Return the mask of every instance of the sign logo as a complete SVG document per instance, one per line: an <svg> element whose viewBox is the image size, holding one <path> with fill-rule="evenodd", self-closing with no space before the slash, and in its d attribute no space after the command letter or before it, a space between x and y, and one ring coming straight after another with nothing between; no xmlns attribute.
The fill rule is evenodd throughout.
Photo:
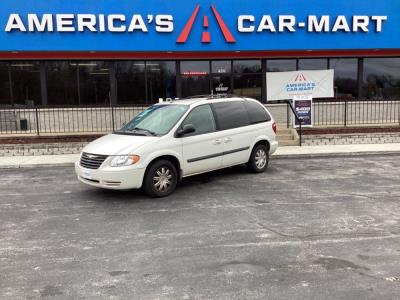
<svg viewBox="0 0 400 300"><path fill-rule="evenodd" d="M229 87L223 85L225 84L221 83L215 88L216 92L228 92L229 88Z"/></svg>
<svg viewBox="0 0 400 300"><path fill-rule="evenodd" d="M178 38L176 42L179 44L185 44L191 32L196 19L200 9L200 5L197 5L195 9L184 27ZM210 7L216 19L220 29L221 30L225 40L228 43L235 43L236 39L228 28L225 22L213 4ZM211 34L208 30L209 24L208 16L204 14L203 21L203 26L204 30L202 33L201 43L211 43Z"/></svg>
<svg viewBox="0 0 400 300"><path fill-rule="evenodd" d="M297 75L295 79L295 82L298 82L307 81L307 79L304 74L301 73Z"/></svg>
<svg viewBox="0 0 400 300"><path fill-rule="evenodd" d="M308 80L304 74L302 73L298 73L295 78L293 82L287 84L286 87L287 92L290 93L296 94L297 93L301 94L306 93L312 93L316 87L316 83L312 80Z"/></svg>

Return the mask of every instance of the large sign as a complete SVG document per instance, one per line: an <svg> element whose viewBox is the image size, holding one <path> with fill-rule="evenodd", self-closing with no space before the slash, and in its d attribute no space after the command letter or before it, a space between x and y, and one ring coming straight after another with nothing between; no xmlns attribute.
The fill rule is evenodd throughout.
<svg viewBox="0 0 400 300"><path fill-rule="evenodd" d="M267 79L267 100L280 100L291 99L295 96L304 95L310 95L314 98L325 98L334 97L334 70L321 70L317 71L304 71L282 72L268 72L266 77Z"/></svg>
<svg viewBox="0 0 400 300"><path fill-rule="evenodd" d="M301 96L294 96L293 99L293 104L295 111L297 115L300 120L303 127L312 127L313 123L313 105L312 96L310 95L303 95ZM293 120L292 125L296 128L300 126L299 121L293 116Z"/></svg>
<svg viewBox="0 0 400 300"><path fill-rule="evenodd" d="M226 51L356 49L387 49L400 48L400 0L341 0L331 1L309 0L282 0L278 1L242 0L200 0L196 1L168 0L74 0L2 0L0 14L0 51L182 51Z"/></svg>

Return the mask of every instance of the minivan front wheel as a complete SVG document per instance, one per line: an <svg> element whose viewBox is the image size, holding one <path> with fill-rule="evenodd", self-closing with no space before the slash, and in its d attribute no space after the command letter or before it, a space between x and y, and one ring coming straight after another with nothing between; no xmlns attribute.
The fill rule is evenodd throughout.
<svg viewBox="0 0 400 300"><path fill-rule="evenodd" d="M169 195L175 190L177 183L178 179L176 167L175 168L174 164L167 160L159 160L150 165L145 177L144 182L144 189L147 195L154 197L164 197Z"/></svg>
<svg viewBox="0 0 400 300"><path fill-rule="evenodd" d="M252 152L248 163L247 164L248 169L252 172L256 173L260 173L265 171L268 166L269 158L269 154L268 150L266 146L262 144L259 144L254 147Z"/></svg>

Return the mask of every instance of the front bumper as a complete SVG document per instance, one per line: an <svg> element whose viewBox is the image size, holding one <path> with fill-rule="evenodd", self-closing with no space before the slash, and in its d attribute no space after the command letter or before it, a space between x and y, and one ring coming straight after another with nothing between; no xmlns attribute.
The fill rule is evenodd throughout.
<svg viewBox="0 0 400 300"><path fill-rule="evenodd" d="M140 169L129 167L106 167L94 170L92 169L87 169L80 166L79 162L75 162L75 171L79 180L83 183L93 186L101 188L119 190L137 189L141 188L143 181L145 169Z"/></svg>

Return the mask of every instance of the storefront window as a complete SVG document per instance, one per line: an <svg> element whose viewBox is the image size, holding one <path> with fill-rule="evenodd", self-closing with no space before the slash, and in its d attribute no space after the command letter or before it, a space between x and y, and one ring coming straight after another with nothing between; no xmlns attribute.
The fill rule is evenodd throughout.
<svg viewBox="0 0 400 300"><path fill-rule="evenodd" d="M217 74L227 74L231 73L231 61L212 61L211 63L212 69L212 73Z"/></svg>
<svg viewBox="0 0 400 300"><path fill-rule="evenodd" d="M46 73L48 104L53 105L77 105L79 101L77 78L77 69L78 71L77 63L63 61L63 62L45 62Z"/></svg>
<svg viewBox="0 0 400 300"><path fill-rule="evenodd" d="M240 74L244 73L248 74L253 73L261 73L262 71L261 60L239 60L233 62L233 69L234 73L238 73Z"/></svg>
<svg viewBox="0 0 400 300"><path fill-rule="evenodd" d="M9 64L5 62L0 62L0 105L8 105L12 104L11 99L10 91L9 74Z"/></svg>
<svg viewBox="0 0 400 300"><path fill-rule="evenodd" d="M210 76L209 78L210 70L210 66L209 61L181 61L182 86L182 96L187 97L197 95L205 95L211 93L210 82Z"/></svg>
<svg viewBox="0 0 400 300"><path fill-rule="evenodd" d="M119 61L115 63L116 73L117 92L118 104L142 104L146 103L145 76L145 65L144 61Z"/></svg>
<svg viewBox="0 0 400 300"><path fill-rule="evenodd" d="M363 93L363 96L369 99L400 98L400 58L365 58L364 61Z"/></svg>
<svg viewBox="0 0 400 300"><path fill-rule="evenodd" d="M209 61L182 61L181 64L181 74L185 76L201 76L208 75L210 72L210 68Z"/></svg>
<svg viewBox="0 0 400 300"><path fill-rule="evenodd" d="M31 105L37 104L35 105L41 104L41 100L40 67L39 62L29 62L17 61L10 63L11 73L11 82L14 104Z"/></svg>
<svg viewBox="0 0 400 300"><path fill-rule="evenodd" d="M158 102L159 97L164 99L169 98L174 99L176 96L176 65L175 61L146 61L147 77L147 83L149 103L153 103Z"/></svg>
<svg viewBox="0 0 400 300"><path fill-rule="evenodd" d="M46 73L48 104L53 105L108 105L110 92L110 66L109 62L95 61L83 61L79 62L63 61L58 62L45 62Z"/></svg>
<svg viewBox="0 0 400 300"><path fill-rule="evenodd" d="M262 80L262 75L260 74L244 74L240 75L235 75L234 78L234 89L233 93L236 95L253 98L260 100L261 100Z"/></svg>
<svg viewBox="0 0 400 300"><path fill-rule="evenodd" d="M267 63L267 71L270 72L279 72L296 71L296 60L294 59L290 59L286 60L282 59L283 60L278 59L280 60L268 60Z"/></svg>
<svg viewBox="0 0 400 300"><path fill-rule="evenodd" d="M236 95L253 98L261 100L262 78L262 71L261 60L239 60L233 62L234 78L234 88L233 93Z"/></svg>
<svg viewBox="0 0 400 300"><path fill-rule="evenodd" d="M328 66L328 60L326 59L299 59L299 70L326 70Z"/></svg>
<svg viewBox="0 0 400 300"><path fill-rule="evenodd" d="M0 62L0 105L14 104L21 105L38 105L42 103L41 87L40 64L44 65L45 69L48 104L53 105L110 105L110 85L111 70L115 66L116 81L117 103L124 104L149 104L157 102L159 98L175 98L177 94L176 87L176 77L181 76L182 96L205 95L212 93L231 93L252 98L261 99L262 83L261 60L226 60L218 61L181 61L181 74L176 75L176 61L48 61L44 62L34 61L6 61ZM394 58L363 58L362 94L358 96L358 58L299 59L299 69L323 69L327 67L335 71L334 86L336 99L348 99L360 97L371 99L387 99L400 98L400 57ZM272 59L267 61L267 68L268 72L289 71L296 71L296 59Z"/></svg>
<svg viewBox="0 0 400 300"><path fill-rule="evenodd" d="M182 96L185 97L193 96L198 95L208 95L211 93L210 88L210 80L208 75L204 75L206 76L183 76L182 79Z"/></svg>
<svg viewBox="0 0 400 300"><path fill-rule="evenodd" d="M342 58L338 59L329 59L329 68L334 70L334 86L335 98L356 98L358 93L358 59L354 58Z"/></svg>
<svg viewBox="0 0 400 300"><path fill-rule="evenodd" d="M80 62L76 64L79 70L78 78L79 82L80 102L81 104L102 105L108 105L110 102L110 66L108 62L98 61L90 61L86 62Z"/></svg>

